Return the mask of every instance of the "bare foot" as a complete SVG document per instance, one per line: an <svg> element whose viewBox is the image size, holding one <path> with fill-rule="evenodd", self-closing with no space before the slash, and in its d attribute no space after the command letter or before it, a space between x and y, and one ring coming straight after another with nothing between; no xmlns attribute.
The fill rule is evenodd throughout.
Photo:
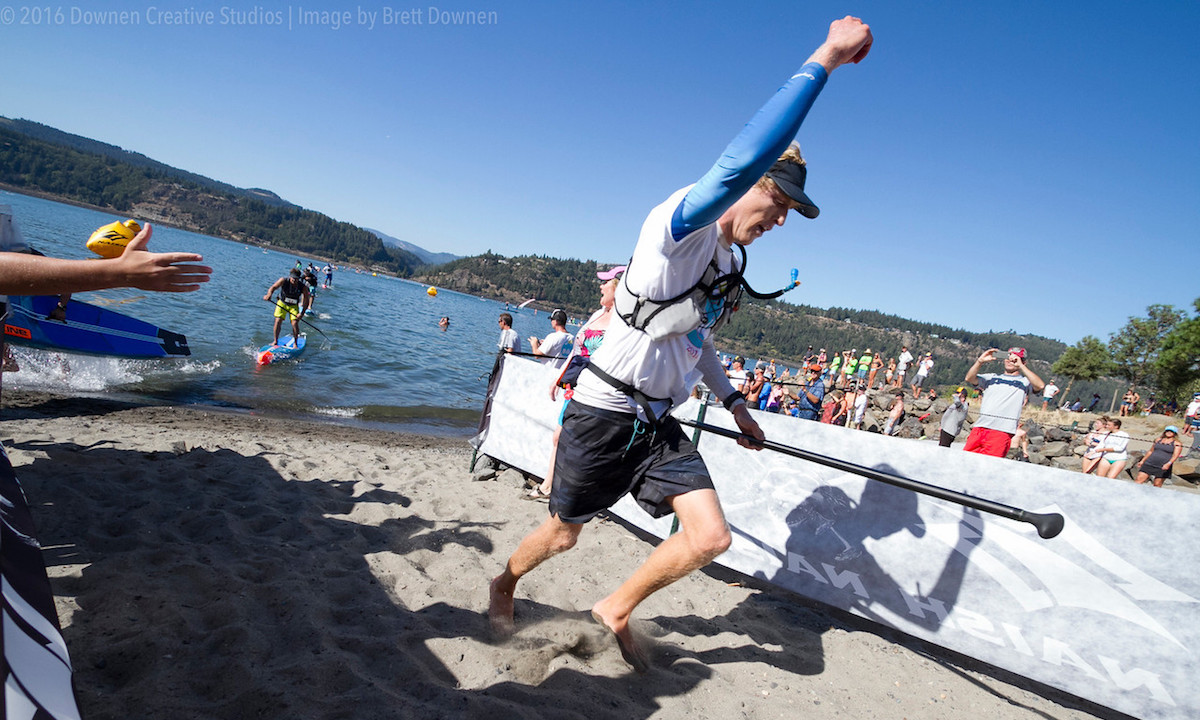
<svg viewBox="0 0 1200 720"><path fill-rule="evenodd" d="M514 617L514 601L511 591L505 591L498 588L498 584L503 576L498 576L491 581L489 588L489 600L488 617L494 636L498 639L504 639L510 637L513 633L515 628Z"/></svg>
<svg viewBox="0 0 1200 720"><path fill-rule="evenodd" d="M613 633L623 658L637 673L645 673L649 667L649 661L641 648L636 641L627 622L611 623L603 617L598 605L591 611L592 619Z"/></svg>

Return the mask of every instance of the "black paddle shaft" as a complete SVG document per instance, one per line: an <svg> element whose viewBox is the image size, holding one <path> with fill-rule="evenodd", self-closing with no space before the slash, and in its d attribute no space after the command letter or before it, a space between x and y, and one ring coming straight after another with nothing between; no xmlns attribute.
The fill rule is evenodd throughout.
<svg viewBox="0 0 1200 720"><path fill-rule="evenodd" d="M1065 523L1063 516L1057 513L1036 513L936 486L768 440L760 441L742 433L701 422L679 419L680 423L732 439L745 439L756 445L794 457L926 495L958 504L1001 517L1031 524L1036 528L1040 537L1047 539L1055 537L1063 530Z"/></svg>

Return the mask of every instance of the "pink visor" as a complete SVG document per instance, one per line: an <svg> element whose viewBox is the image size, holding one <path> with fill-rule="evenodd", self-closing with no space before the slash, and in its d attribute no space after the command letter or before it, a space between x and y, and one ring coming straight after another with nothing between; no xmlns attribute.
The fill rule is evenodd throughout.
<svg viewBox="0 0 1200 720"><path fill-rule="evenodd" d="M601 271L596 273L598 279L605 281L607 281L617 277L627 269L627 266L621 265L605 271Z"/></svg>

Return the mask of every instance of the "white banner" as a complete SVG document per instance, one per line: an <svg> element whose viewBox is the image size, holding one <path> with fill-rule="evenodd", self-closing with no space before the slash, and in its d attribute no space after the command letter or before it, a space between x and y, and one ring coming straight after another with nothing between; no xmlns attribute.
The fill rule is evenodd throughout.
<svg viewBox="0 0 1200 720"><path fill-rule="evenodd" d="M1060 512L1067 522L1060 536L1043 541L1031 525L969 510L961 506L767 450L754 452L713 434L702 434L697 445L709 468L733 533L733 546L716 561L722 565L1136 717L1182 720L1200 717L1200 687L1191 676L1198 666L1194 654L1200 643L1200 572L1193 550L1200 547L1200 496L943 448L930 441L905 440L754 411L769 440L1034 512ZM547 471L552 431L562 404L549 401L550 372L536 362L507 357L492 400L490 427L478 451L539 477ZM626 521L662 538L670 532L671 518L651 519L627 495L612 510ZM719 406L710 406L704 422L734 429L731 415ZM694 400L675 410L676 417L696 419L702 404Z"/></svg>

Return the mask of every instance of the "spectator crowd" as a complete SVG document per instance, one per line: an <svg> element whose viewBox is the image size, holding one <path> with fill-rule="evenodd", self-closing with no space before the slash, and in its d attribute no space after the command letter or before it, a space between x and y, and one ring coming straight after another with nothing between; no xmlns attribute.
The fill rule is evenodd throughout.
<svg viewBox="0 0 1200 720"><path fill-rule="evenodd" d="M1044 440L1041 427L1020 417L1031 397L1041 399L1041 409L1069 412L1093 412L1103 399L1094 393L1086 406L1080 397L1067 400L1053 379L1045 383L1025 365L1025 349L1012 347L1005 354L993 348L979 357L958 386L948 388L944 399L929 380L935 361L932 352L912 353L906 345L895 358L867 349L860 353L855 349L832 353L809 346L801 365L793 370L772 360L759 360L749 367L743 356L721 356L732 385L744 395L751 409L897 436L910 418L939 422L939 444L950 447L967 424L971 425L964 449L994 456L1008 456L1012 450L1016 459L1029 461L1031 427L1039 444ZM1132 456L1126 447L1130 436L1121 430L1121 418L1139 414L1179 412L1173 404L1156 403L1153 396L1144 401L1132 387L1123 396L1118 417L1098 419L1092 433L1084 440L1082 468L1077 460L1073 466L1085 472L1114 478L1126 468L1131 475L1140 471L1142 458ZM1161 486L1164 474L1184 451L1181 440L1200 429L1200 392L1183 412L1182 430L1172 425L1155 441L1160 457L1138 480ZM973 423L967 419L970 397L981 398ZM1003 363L1003 371L981 372L992 361ZM887 417L868 413L872 406Z"/></svg>

